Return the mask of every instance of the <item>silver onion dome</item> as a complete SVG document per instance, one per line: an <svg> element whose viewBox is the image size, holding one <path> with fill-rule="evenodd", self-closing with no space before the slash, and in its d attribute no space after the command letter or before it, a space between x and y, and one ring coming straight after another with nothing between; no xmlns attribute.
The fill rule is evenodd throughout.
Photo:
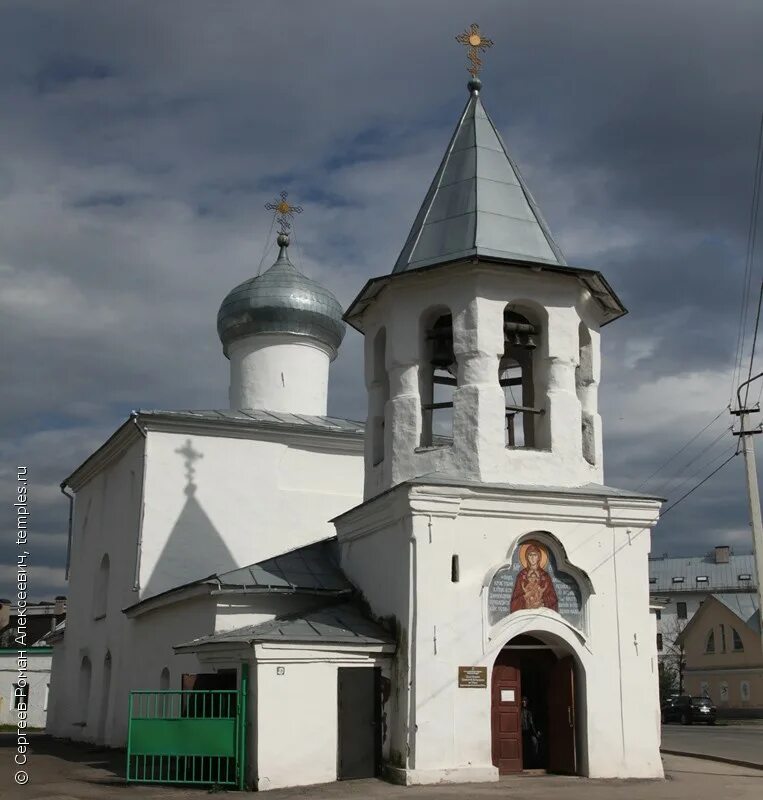
<svg viewBox="0 0 763 800"><path fill-rule="evenodd" d="M221 304L217 319L217 328L226 356L231 342L255 334L284 333L316 339L329 348L333 360L345 334L342 308L334 295L327 289L303 274L290 262L287 252L289 237L283 233L278 236L280 251L276 262L263 274L245 281L230 291Z"/></svg>

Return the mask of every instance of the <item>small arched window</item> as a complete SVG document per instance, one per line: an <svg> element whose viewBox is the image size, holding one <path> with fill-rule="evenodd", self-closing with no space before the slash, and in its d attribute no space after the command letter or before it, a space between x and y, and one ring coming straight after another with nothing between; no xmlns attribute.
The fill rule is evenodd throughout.
<svg viewBox="0 0 763 800"><path fill-rule="evenodd" d="M710 654L715 654L715 638L714 631L712 628L708 633L706 637L705 648L705 653Z"/></svg>
<svg viewBox="0 0 763 800"><path fill-rule="evenodd" d="M423 321L422 366L420 373L420 390L422 421L420 445L424 447L433 446L436 435L452 439L453 431L453 394L457 384L458 369L454 350L452 314L446 309L439 309L426 315Z"/></svg>
<svg viewBox="0 0 763 800"><path fill-rule="evenodd" d="M160 684L159 686L160 690L168 690L170 683L170 672L168 668L164 667L161 672L160 677Z"/></svg>
<svg viewBox="0 0 763 800"><path fill-rule="evenodd" d="M506 423L504 438L506 447L536 447L535 417L543 411L535 407L535 396L533 356L537 346L539 334L539 326L530 321L525 315L507 307L503 315L504 339L504 349L499 362L499 384L504 389Z"/></svg>
<svg viewBox="0 0 763 800"><path fill-rule="evenodd" d="M743 642L740 635L736 629L732 627L732 648L734 652L744 652L744 647Z"/></svg>
<svg viewBox="0 0 763 800"><path fill-rule="evenodd" d="M91 662L88 656L84 656L81 661L78 691L79 692L78 701L81 723L86 726L88 719L92 672L92 667Z"/></svg>
<svg viewBox="0 0 763 800"><path fill-rule="evenodd" d="M372 463L375 467L385 459L385 411L390 392L389 385L389 379L386 367L386 331L383 327L376 334L373 344L373 392L370 424L372 433Z"/></svg>
<svg viewBox="0 0 763 800"><path fill-rule="evenodd" d="M110 562L108 554L104 554L101 560L99 568L95 578L93 601L93 615L94 619L100 619L106 616L108 608L108 597L110 566Z"/></svg>

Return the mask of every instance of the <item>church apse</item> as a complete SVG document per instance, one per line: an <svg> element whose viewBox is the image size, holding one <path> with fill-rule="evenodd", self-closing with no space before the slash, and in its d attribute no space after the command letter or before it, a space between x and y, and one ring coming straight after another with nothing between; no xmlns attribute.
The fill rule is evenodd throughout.
<svg viewBox="0 0 763 800"><path fill-rule="evenodd" d="M142 592L142 597L149 597L214 573L226 572L239 566L221 535L212 522L197 498L196 472L195 463L203 458L203 453L196 449L191 439L187 439L182 447L174 451L184 459L185 477L184 492L186 499Z"/></svg>

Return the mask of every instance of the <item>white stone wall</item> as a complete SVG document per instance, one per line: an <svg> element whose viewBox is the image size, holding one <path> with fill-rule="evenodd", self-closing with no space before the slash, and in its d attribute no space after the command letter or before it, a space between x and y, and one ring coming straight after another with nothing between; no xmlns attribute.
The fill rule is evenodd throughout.
<svg viewBox="0 0 763 800"><path fill-rule="evenodd" d="M143 471L144 439L138 438L123 454L96 474L77 492L72 531L70 574L67 592L67 621L64 641L54 646L53 669L48 717L48 733L58 736L96 742L101 719L102 678L104 659L109 650L112 656L111 690L118 686L119 653L127 643L128 623L121 610L136 601L133 587L137 554L137 540L140 521ZM110 568L106 616L94 620L94 593L98 569L104 554L109 554ZM89 658L91 665L90 701L86 704L80 693L80 672L83 658ZM131 657L137 661L139 656L134 652Z"/></svg>
<svg viewBox="0 0 763 800"><path fill-rule="evenodd" d="M231 409L261 409L319 416L326 415L329 371L331 351L316 340L284 334L257 334L233 342L227 347L230 361L230 377L229 400Z"/></svg>
<svg viewBox="0 0 763 800"><path fill-rule="evenodd" d="M491 761L490 690L458 689L457 666L487 665L489 673L499 650L518 633L534 635L576 660L579 687L577 701L579 770L590 777L661 777L655 623L649 613L647 560L651 528L659 505L650 501L510 494L496 490L404 486L343 516L337 522L344 567L365 593L376 615L395 613L405 654L398 653L396 690L402 698L411 684L410 702L401 704L391 747L401 753L407 781L421 784L446 780L490 780L498 778ZM572 566L589 577L592 590L585 603L585 630L575 631L555 613L547 610L516 612L491 629L486 618L485 581L491 570L507 560L523 536L545 530L563 547ZM460 581L451 583L451 555L459 554ZM413 522L409 537L402 535L402 521L408 513ZM400 576L411 573L413 597Z"/></svg>
<svg viewBox="0 0 763 800"><path fill-rule="evenodd" d="M362 318L366 344L366 379L369 396L369 420L379 415L384 405L384 459L377 464L370 441L367 445L365 497L370 497L408 478L433 472L445 472L480 481L569 486L603 482L601 421L597 406L600 365L597 309L586 289L575 278L517 268L480 266L457 266L392 281ZM536 448L507 448L504 443L505 398L498 381L498 362L503 350L503 311L508 306L528 316L539 326L538 347L533 353L535 406L545 411L536 421ZM421 411L420 384L425 361L422 323L437 308L452 313L458 376L453 402L453 445L421 449ZM383 328L386 340L385 352L388 386L383 385L375 365L377 335ZM585 357L581 373L581 322L585 328ZM381 400L388 390L389 398L385 405Z"/></svg>
<svg viewBox="0 0 763 800"><path fill-rule="evenodd" d="M26 728L45 728L49 695L48 688L50 680L52 653L35 653L27 648L27 665L26 670L29 689ZM18 712L15 708L14 686L18 681L18 651L14 649L0 652L0 725L10 725L16 727L18 723Z"/></svg>
<svg viewBox="0 0 763 800"><path fill-rule="evenodd" d="M140 597L151 596L182 583L259 561L334 534L330 519L358 501L362 492L362 443L338 444L325 437L302 442L277 434L256 439L153 431L149 433L140 578ZM178 452L189 442L200 458L194 462L194 477L189 480L184 455Z"/></svg>
<svg viewBox="0 0 763 800"><path fill-rule="evenodd" d="M307 648L295 646L257 645L255 651L257 662L252 664L251 671L255 678L256 690L253 694L257 707L256 739L251 744L257 759L249 764L257 773L249 775L258 790L262 790L335 781L337 777L338 747L338 667L380 667L383 676L390 677L388 658L338 646ZM389 757L388 744L384 745L383 757Z"/></svg>
<svg viewBox="0 0 763 800"><path fill-rule="evenodd" d="M269 611L246 611L238 618L209 600L192 600L129 620L122 610L145 598L211 574L252 563L334 534L329 519L360 499L362 488L362 453L358 442L332 442L327 436L308 441L265 433L260 440L220 436L149 431L147 439L139 438L118 457L79 488L76 495L66 634L55 647L48 730L54 735L120 746L126 742L127 700L130 689L158 689L161 670L167 665L171 671L171 688L180 688L180 672L199 672L196 656L174 656L172 646L215 631L266 619ZM107 614L95 620L94 591L99 564L106 552L110 561ZM92 665L87 714L80 696L81 663L86 656ZM184 455L177 452L188 443L202 457L194 462L194 474L189 478ZM111 654L111 677L107 688L105 658ZM141 496L146 448L144 503ZM136 566L139 571L139 592L135 585Z"/></svg>

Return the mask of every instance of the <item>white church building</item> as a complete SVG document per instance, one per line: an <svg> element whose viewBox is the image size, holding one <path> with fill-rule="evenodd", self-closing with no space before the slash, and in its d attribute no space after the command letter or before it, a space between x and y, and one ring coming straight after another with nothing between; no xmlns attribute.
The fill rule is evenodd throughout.
<svg viewBox="0 0 763 800"><path fill-rule="evenodd" d="M231 290L219 310L218 330L230 367L230 410L136 412L63 483L72 498L67 625L56 637L47 730L54 735L121 748L128 742L130 692L236 690L246 681L246 726L237 763L246 785L259 790L380 774L404 784L494 781L501 775L533 768L600 778L661 778L655 618L649 612L648 553L660 500L603 485L602 422L597 409L601 329L626 311L599 271L568 266L482 103L480 80L472 77L465 108L392 272L369 280L344 314L332 294L297 270L290 260L288 224L279 235L280 254L271 269ZM327 416L328 368L342 341L346 322L365 336L366 425ZM292 209L284 199L279 209L285 220Z"/></svg>

